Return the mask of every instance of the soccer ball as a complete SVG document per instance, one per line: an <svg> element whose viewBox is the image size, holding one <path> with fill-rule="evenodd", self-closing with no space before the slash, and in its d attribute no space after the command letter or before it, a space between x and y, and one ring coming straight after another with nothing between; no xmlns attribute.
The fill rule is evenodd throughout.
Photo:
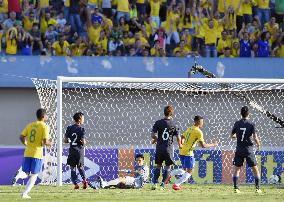
<svg viewBox="0 0 284 202"><path fill-rule="evenodd" d="M280 177L276 175L271 175L268 180L268 184L278 184L280 181Z"/></svg>

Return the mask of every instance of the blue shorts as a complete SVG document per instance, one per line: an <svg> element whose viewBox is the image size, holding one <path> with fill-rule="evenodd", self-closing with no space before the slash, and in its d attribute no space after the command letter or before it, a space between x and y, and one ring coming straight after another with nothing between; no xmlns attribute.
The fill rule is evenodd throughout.
<svg viewBox="0 0 284 202"><path fill-rule="evenodd" d="M22 168L23 172L28 173L37 174L41 171L42 165L42 159L40 159L29 157L24 157L23 164L22 163Z"/></svg>
<svg viewBox="0 0 284 202"><path fill-rule="evenodd" d="M182 166L182 168L193 169L195 164L195 160L194 156L188 156L180 155L180 159Z"/></svg>

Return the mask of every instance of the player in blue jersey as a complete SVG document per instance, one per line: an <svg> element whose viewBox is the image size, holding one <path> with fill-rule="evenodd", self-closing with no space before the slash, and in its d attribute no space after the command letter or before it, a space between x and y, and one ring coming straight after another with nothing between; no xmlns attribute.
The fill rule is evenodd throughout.
<svg viewBox="0 0 284 202"><path fill-rule="evenodd" d="M250 121L249 118L249 110L247 106L245 106L241 108L241 113L242 119L236 122L235 123L232 130L231 137L231 138L236 139L237 139L237 145L235 153L234 162L233 160L234 168L234 173L233 177L234 189L235 193L240 193L240 191L238 185L238 181L241 167L242 167L245 159L246 159L247 165L252 168L253 173L255 178L255 181L256 193L262 193L262 192L259 187L260 181L260 174L257 165L257 163L254 151L254 145L252 140L253 138L259 150L260 146L260 141L256 133L255 124Z"/></svg>
<svg viewBox="0 0 284 202"><path fill-rule="evenodd" d="M119 178L109 181L105 181L100 177L99 176L98 180L91 184L90 182L89 186L95 189L106 188L104 189L113 187L116 188L128 189L132 188L136 189L143 188L143 187L148 180L149 176L149 168L148 166L144 164L144 158L143 154L138 154L134 157L136 162L133 170L122 170L128 174L133 174L134 176L119 177Z"/></svg>
<svg viewBox="0 0 284 202"><path fill-rule="evenodd" d="M173 154L173 144L174 138L175 136L180 147L181 145L181 141L178 128L173 121L172 118L174 111L174 110L173 106L166 106L164 109L164 118L160 120L156 121L152 129L152 133L151 135L152 139L152 143L156 143L155 162L156 166L154 170L154 176L152 181L153 185L152 186L152 190L155 190L157 188L158 180L163 162L165 162L165 168L163 172L163 177L162 181L160 185L162 190L164 187L165 182L169 175L170 171L170 166L176 164L174 163Z"/></svg>
<svg viewBox="0 0 284 202"><path fill-rule="evenodd" d="M67 127L65 135L64 142L70 144L69 150L69 154L67 160L67 164L70 165L71 173L71 178L72 182L75 186L74 189L79 189L78 180L76 172L76 168L77 168L83 180L83 189L87 189L87 183L85 175L84 166L84 145L86 144L85 135L85 129L81 126L84 122L84 114L81 112L79 112L74 114L73 118L75 123L74 124Z"/></svg>

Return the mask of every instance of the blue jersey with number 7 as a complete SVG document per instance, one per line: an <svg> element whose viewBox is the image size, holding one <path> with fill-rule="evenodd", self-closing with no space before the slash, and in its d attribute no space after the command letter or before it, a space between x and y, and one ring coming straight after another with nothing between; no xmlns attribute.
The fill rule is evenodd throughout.
<svg viewBox="0 0 284 202"><path fill-rule="evenodd" d="M236 122L235 123L232 130L232 134L236 134L237 140L237 151L240 150L244 151L245 150L249 151L250 150L253 148L253 142L252 140L253 136L256 132L254 123L251 122L247 119L242 119Z"/></svg>
<svg viewBox="0 0 284 202"><path fill-rule="evenodd" d="M178 129L172 120L164 118L165 119L163 119L156 121L152 129L152 132L158 134L158 136L156 148L158 150L164 150L171 151L173 147L173 137L179 135L178 130Z"/></svg>
<svg viewBox="0 0 284 202"><path fill-rule="evenodd" d="M80 150L83 149L83 140L85 135L85 131L84 128L77 124L73 124L75 125L68 126L66 130L65 137L68 138L70 145L70 149Z"/></svg>

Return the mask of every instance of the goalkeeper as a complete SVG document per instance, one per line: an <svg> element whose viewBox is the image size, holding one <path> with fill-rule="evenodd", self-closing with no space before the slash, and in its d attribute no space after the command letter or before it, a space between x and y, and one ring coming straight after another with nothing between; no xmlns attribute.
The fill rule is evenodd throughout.
<svg viewBox="0 0 284 202"><path fill-rule="evenodd" d="M113 188L130 189L132 188L137 189L142 188L148 180L149 176L149 169L147 165L144 165L144 158L143 154L137 154L135 157L136 165L135 165L133 170L125 170L126 173L130 174L134 174L134 177L128 176L124 177L120 177L116 179L109 181L105 181L100 177L98 177L98 180L91 184L88 185L94 189L108 188L115 187Z"/></svg>

